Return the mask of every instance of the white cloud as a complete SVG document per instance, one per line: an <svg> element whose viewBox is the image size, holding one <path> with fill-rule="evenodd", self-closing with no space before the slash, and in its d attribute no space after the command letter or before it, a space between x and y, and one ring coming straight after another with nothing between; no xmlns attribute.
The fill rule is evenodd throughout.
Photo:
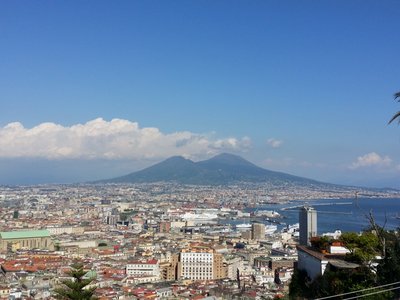
<svg viewBox="0 0 400 300"><path fill-rule="evenodd" d="M0 157L5 158L31 157L53 159L65 159L74 158L95 159L99 158L108 159L130 159L153 158L162 158L174 155L182 155L186 157L194 157L215 154L222 151L243 151L249 148L251 141L247 136L241 139L231 137L218 140L211 135L198 134L187 131L176 132L167 134L162 132L157 128L150 127L140 128L138 123L120 119L114 119L109 122L99 118L83 124L78 124L67 127L52 123L43 123L31 128L26 128L19 122L11 123L0 129Z"/></svg>
<svg viewBox="0 0 400 300"><path fill-rule="evenodd" d="M229 138L216 140L214 143L212 143L211 147L215 149L232 149L249 148L251 145L251 141L249 137L245 137L239 140L235 138Z"/></svg>
<svg viewBox="0 0 400 300"><path fill-rule="evenodd" d="M371 152L362 156L359 156L356 161L351 164L350 169L355 169L365 167L377 166L379 167L386 166L390 166L392 162L392 160L387 156L381 157L383 156L381 156L375 152Z"/></svg>
<svg viewBox="0 0 400 300"><path fill-rule="evenodd" d="M273 148L278 148L284 143L282 142L284 141L273 138L271 138L267 140L267 144Z"/></svg>

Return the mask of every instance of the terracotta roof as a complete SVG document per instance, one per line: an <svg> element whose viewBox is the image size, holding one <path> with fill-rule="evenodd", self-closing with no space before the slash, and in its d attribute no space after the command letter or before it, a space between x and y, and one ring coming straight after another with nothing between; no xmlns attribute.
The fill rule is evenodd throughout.
<svg viewBox="0 0 400 300"><path fill-rule="evenodd" d="M147 260L141 260L131 261L127 264L157 264L158 262L158 260L156 259L151 259Z"/></svg>
<svg viewBox="0 0 400 300"><path fill-rule="evenodd" d="M309 247L300 245L298 245L297 248L300 251L302 251L315 258L321 261L326 261L338 268L354 268L359 267L359 265L351 263L344 261L344 256L345 258L346 254L332 254L328 253L324 254L320 252L314 250Z"/></svg>
<svg viewBox="0 0 400 300"><path fill-rule="evenodd" d="M321 261L324 260L328 260L325 255L320 252L313 250L310 248L306 246L303 245L299 245L298 244L297 249L306 253Z"/></svg>

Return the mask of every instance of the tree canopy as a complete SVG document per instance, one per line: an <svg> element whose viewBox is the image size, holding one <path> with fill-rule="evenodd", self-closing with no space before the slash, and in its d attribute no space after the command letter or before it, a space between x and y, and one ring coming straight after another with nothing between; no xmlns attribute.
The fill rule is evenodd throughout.
<svg viewBox="0 0 400 300"><path fill-rule="evenodd" d="M94 278L84 278L87 272L84 268L83 264L79 263L74 263L71 267L71 271L65 272L72 278L61 281L62 286L54 290L56 298L66 300L68 299L73 300L93 300L97 298L94 295L96 287L88 287L92 282Z"/></svg>
<svg viewBox="0 0 400 300"><path fill-rule="evenodd" d="M360 264L367 264L377 256L380 252L380 246L379 241L377 235L370 231L366 231L368 232L364 232L360 235L356 233L352 232L343 233L340 239L346 248L350 250L350 253L346 255L346 259L349 261Z"/></svg>
<svg viewBox="0 0 400 300"><path fill-rule="evenodd" d="M399 231L389 231L375 224L374 229L370 229L360 234L352 232L343 233L339 241L351 251L346 256L346 260L360 265L354 269L339 269L328 266L323 275L311 281L307 274L304 270L296 270L293 276L290 285L289 298L294 299L305 298L310 299L346 293L379 286L400 281L400 235ZM393 299L400 296L398 290L394 291L388 291L366 297L362 299ZM323 250L327 248L326 243L329 242L325 239L315 240L314 246L321 246L313 248ZM376 262L375 257L381 255L384 257ZM382 238L384 245L380 242ZM359 295L363 294L358 292Z"/></svg>

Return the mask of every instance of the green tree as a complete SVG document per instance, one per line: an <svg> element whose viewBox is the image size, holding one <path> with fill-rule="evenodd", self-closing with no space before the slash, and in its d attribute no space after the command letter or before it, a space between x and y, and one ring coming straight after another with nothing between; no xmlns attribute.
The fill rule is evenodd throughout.
<svg viewBox="0 0 400 300"><path fill-rule="evenodd" d="M93 300L97 298L94 295L96 287L88 287L88 285L93 282L93 278L84 278L88 271L84 271L83 264L75 263L71 266L71 270L66 273L72 278L61 281L62 286L54 290L56 299L60 299L65 300L69 299L74 300Z"/></svg>
<svg viewBox="0 0 400 300"><path fill-rule="evenodd" d="M311 297L309 283L310 285L310 279L307 274L306 270L301 270L295 269L291 279L291 281L289 285L289 298L292 299L300 299L306 297Z"/></svg>
<svg viewBox="0 0 400 300"><path fill-rule="evenodd" d="M289 295L290 299L311 299L356 291L377 286L380 284L391 283L395 281L400 281L400 239L396 240L394 236L395 232L389 232L380 227L375 224L374 228L359 234L352 232L343 233L339 241L352 252L346 255L346 260L359 264L359 267L352 269L345 269L337 268L333 265L329 265L322 276L317 277L311 282L304 271L295 271L292 278L289 288ZM377 274L372 267L376 255L381 254L382 247L379 236L385 241L387 252L392 255L385 258L387 262L379 265ZM393 299L393 292L385 292L385 293L368 296L362 299ZM324 249L329 241L321 238L313 240L313 246L319 249ZM354 296L363 294L359 292L353 295ZM380 279L381 275L385 280ZM368 293L367 290L364 294Z"/></svg>
<svg viewBox="0 0 400 300"><path fill-rule="evenodd" d="M316 298L329 296L358 291L376 286L376 277L369 267L365 266L360 266L359 268L353 269L343 269L335 270L328 268L323 275L315 279L310 286L311 297L307 298ZM384 293L371 296L364 296L363 299L374 300L393 299L392 293ZM363 292L359 292L351 296L361 295L364 293Z"/></svg>
<svg viewBox="0 0 400 300"><path fill-rule="evenodd" d="M400 111L399 111L394 115L393 116L389 122L389 124L393 122L393 121L397 119L400 124ZM396 99L399 103L400 101L400 92L398 92L394 94L395 101Z"/></svg>
<svg viewBox="0 0 400 300"><path fill-rule="evenodd" d="M379 240L376 234L370 231L366 231L359 235L353 232L343 233L340 238L340 239L344 246L350 250L350 253L346 257L346 259L352 262L360 264L366 264L370 263L379 252Z"/></svg>
<svg viewBox="0 0 400 300"><path fill-rule="evenodd" d="M399 231L391 231L386 233L385 240L386 240L386 244L384 257L379 264L377 268L378 284L387 284L396 282L400 282L400 240ZM395 293L397 297L400 296L400 291L396 289Z"/></svg>
<svg viewBox="0 0 400 300"><path fill-rule="evenodd" d="M317 250L317 251L328 250L329 248L329 247L331 240L332 239L326 236L322 236L320 237L319 237L311 239L311 246Z"/></svg>

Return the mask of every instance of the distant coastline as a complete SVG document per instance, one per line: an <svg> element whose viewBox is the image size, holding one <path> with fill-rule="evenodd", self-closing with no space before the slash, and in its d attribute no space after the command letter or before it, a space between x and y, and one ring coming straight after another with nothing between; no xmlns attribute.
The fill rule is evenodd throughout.
<svg viewBox="0 0 400 300"><path fill-rule="evenodd" d="M363 197L356 200L347 198L340 199L316 199L304 201L305 200L294 200L284 204L270 205L261 206L257 208L250 208L246 211L252 211L256 209L272 209L276 210L283 216L282 221L288 225L298 223L298 209L303 205L308 205L312 206L317 210L318 218L318 233L320 234L333 231L339 229L343 231L353 231L358 232L367 228L369 224L366 216L371 212L373 215L377 224L389 230L394 230L400 227L400 219L397 218L400 216L400 197L394 198L380 198L381 201L374 201L378 198L367 198ZM331 202L326 202L327 200L331 200Z"/></svg>

